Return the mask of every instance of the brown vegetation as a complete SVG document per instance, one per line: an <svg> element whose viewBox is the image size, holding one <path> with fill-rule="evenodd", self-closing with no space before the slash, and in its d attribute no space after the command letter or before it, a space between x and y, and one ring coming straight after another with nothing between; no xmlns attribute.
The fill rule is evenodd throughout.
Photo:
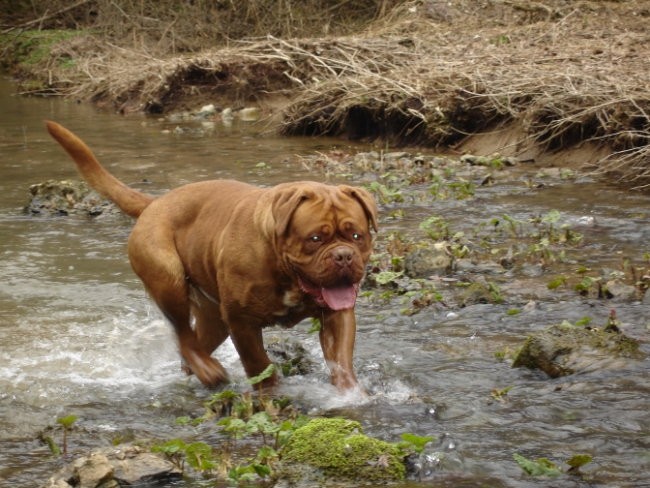
<svg viewBox="0 0 650 488"><path fill-rule="evenodd" d="M503 0L304 2L304 10L295 10L295 2L246 1L229 10L230 2L190 2L187 9L205 13L192 35L178 13L172 16L174 2L159 2L158 30L145 28L152 20L135 8L148 2L119 2L124 8L124 22L109 35L89 34L58 43L48 60L29 75L47 72L48 90L92 100L125 111L164 112L202 101L228 100L230 105L280 96L288 102L283 110L283 134L344 135L353 138L385 138L400 144L420 144L462 151L477 147L531 159L577 147L590 169L635 188L650 188L650 74L648 70L650 1L584 1L546 0L538 2ZM96 23L108 16L99 8L116 2L78 2L97 6ZM63 18L49 17L45 25L56 26ZM74 59L74 70L60 61ZM262 6L274 4L274 12L264 11ZM347 14L355 21L340 21ZM62 16L74 15L69 9Z"/></svg>

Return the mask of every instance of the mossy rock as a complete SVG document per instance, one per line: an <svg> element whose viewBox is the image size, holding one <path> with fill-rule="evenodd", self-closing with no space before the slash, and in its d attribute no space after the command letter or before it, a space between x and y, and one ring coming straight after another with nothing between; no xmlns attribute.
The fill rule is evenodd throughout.
<svg viewBox="0 0 650 488"><path fill-rule="evenodd" d="M305 375L315 371L315 363L310 358L308 352L302 343L297 340L285 337L280 337L276 336L268 339L266 348L272 362L279 366L283 376Z"/></svg>
<svg viewBox="0 0 650 488"><path fill-rule="evenodd" d="M639 343L635 340L626 336L622 332L615 330L582 327L564 323L553 325L528 337L513 363L513 367L526 367L532 369L540 369L551 377L555 378L589 370L606 368L617 364L626 359L643 359L644 355L639 349Z"/></svg>
<svg viewBox="0 0 650 488"><path fill-rule="evenodd" d="M47 180L47 181L29 186L31 199L25 210L33 214L51 214L58 215L83 214L94 216L106 213L118 213L119 211L113 204L88 187L84 182L68 180Z"/></svg>
<svg viewBox="0 0 650 488"><path fill-rule="evenodd" d="M316 418L295 431L282 452L282 477L292 478L319 477L354 480L358 483L371 482L375 483L400 480L405 477L404 455L397 445L363 435L361 426L358 422L340 418ZM317 469L318 473L308 472L299 467L306 465Z"/></svg>
<svg viewBox="0 0 650 488"><path fill-rule="evenodd" d="M493 283L486 281L483 277L479 277L477 280L469 284L460 294L459 299L460 305L464 307L475 304L498 303L503 303L503 298L499 289L498 286Z"/></svg>

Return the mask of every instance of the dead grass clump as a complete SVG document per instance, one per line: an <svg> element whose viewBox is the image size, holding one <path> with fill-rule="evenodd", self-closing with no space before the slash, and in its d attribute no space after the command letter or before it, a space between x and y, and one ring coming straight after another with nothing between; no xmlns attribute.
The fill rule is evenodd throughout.
<svg viewBox="0 0 650 488"><path fill-rule="evenodd" d="M634 2L609 3L585 2L568 9L566 2L546 1L543 9L536 9L532 18L501 26L479 27L465 14L457 10L449 13L451 18L466 17L469 28L457 30L443 22L405 19L410 29L413 48L405 62L388 64L381 72L369 73L365 64L349 67L346 76L311 84L285 111L284 134L319 134L394 138L396 142L445 146L456 144L470 136L516 123L523 131L511 150L536 148L537 154L570 148L588 142L610 149L611 156L586 163L592 170L638 188L650 188L650 161L647 157L650 134L650 73L640 68L649 54L650 37L645 26L650 10L643 13ZM523 4L514 1L498 3L500 16L504 6L512 6L514 16L525 10ZM390 32L404 33L395 24ZM485 13L482 8L475 8L474 14ZM481 2L484 6L498 2Z"/></svg>
<svg viewBox="0 0 650 488"><path fill-rule="evenodd" d="M93 101L127 112L143 110L150 113L160 113L178 109L196 100L203 104L209 101L235 105L262 99L270 95L292 96L297 92L310 90L311 86L322 81L344 77L349 73L362 70L366 73L380 73L398 65L401 55L408 52L397 43L379 39L343 38L288 40L268 36L264 38L238 42L226 48L203 51L197 54L160 59L141 52L110 45L97 49L92 57L80 58L76 71L82 75L72 85L57 84L67 96L82 96L91 93ZM56 80L64 80L67 74L54 70ZM74 49L69 45L61 50L69 52Z"/></svg>
<svg viewBox="0 0 650 488"><path fill-rule="evenodd" d="M332 2L300 4L316 8L299 16L298 2L269 2L246 0L238 11L232 2L191 2L190 8L226 9L268 32L297 33L289 28L274 30L266 22L278 21L320 35L323 31L310 16L318 12L324 25L347 8L359 8L356 19L376 18L369 28L353 30L354 35L289 39L272 35L231 42L226 46L171 57L155 53L180 50L182 20L158 16L146 22L167 19L167 29L158 30L158 44L145 40L144 24L151 4L146 1L121 2L126 30L135 33L130 46L128 34L121 42L88 40L91 49L83 53L80 39L65 40L53 54L58 61L46 66L47 87L113 107L122 111L168 112L191 102L239 104L282 94L290 102L283 113L283 134L340 135L355 139L385 138L397 143L460 148L474 136L516 125L519 137L498 150L508 155L552 153L586 144L600 147L610 155L585 162L592 171L637 188L650 188L650 160L647 155L650 136L650 71L644 68L650 55L649 2L626 0L616 2L549 0L530 2L519 0L447 0ZM158 13L173 10L170 0L158 3ZM115 9L116 2L101 2L100 8ZM196 39L203 40L202 26L196 25ZM220 21L231 18L220 11Z"/></svg>
<svg viewBox="0 0 650 488"><path fill-rule="evenodd" d="M14 0L0 0L0 9L3 13L2 33L22 28L91 30L97 35L123 48L146 51L156 56L200 51L207 46L228 45L232 40L270 35L289 38L293 37L349 34L358 30L380 17L403 0L356 0L352 1L330 0L273 1L263 0L197 0L181 2L174 0L79 0L72 2L65 0L50 0L46 2L18 2Z"/></svg>

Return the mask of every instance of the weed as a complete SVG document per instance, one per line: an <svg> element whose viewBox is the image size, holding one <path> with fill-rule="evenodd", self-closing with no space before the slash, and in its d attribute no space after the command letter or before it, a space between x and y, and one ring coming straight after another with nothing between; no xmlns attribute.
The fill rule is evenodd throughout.
<svg viewBox="0 0 650 488"><path fill-rule="evenodd" d="M376 195L379 201L385 204L396 203L400 203L404 201L404 197L400 189L392 188L380 183L376 182L372 182L368 188L372 193Z"/></svg>
<svg viewBox="0 0 650 488"><path fill-rule="evenodd" d="M491 397L492 399L503 403L507 401L507 396L509 392L513 387L514 386L510 386L500 389L493 389L491 393Z"/></svg>
<svg viewBox="0 0 650 488"><path fill-rule="evenodd" d="M84 34L84 31L64 30L26 30L16 34L5 34L0 37L0 44L6 44L12 47L13 57L17 63L22 63L26 65L37 65L43 63L48 57L51 50L54 45L64 40ZM69 67L74 66L74 60L68 57L63 57L58 60L62 67Z"/></svg>
<svg viewBox="0 0 650 488"><path fill-rule="evenodd" d="M410 433L404 433L400 436L402 440L398 445L401 449L407 453L412 452L417 454L421 454L424 450L427 444L434 442L436 438L432 436L420 436Z"/></svg>
<svg viewBox="0 0 650 488"><path fill-rule="evenodd" d="M563 474L563 470L553 462L544 457L533 460L527 458L517 453L512 456L522 469L528 474L535 477L556 477ZM566 463L570 467L565 471L570 474L580 474L579 469L592 461L592 456L587 454L578 454L571 457Z"/></svg>
<svg viewBox="0 0 650 488"><path fill-rule="evenodd" d="M178 439L174 439L163 443L152 446L152 451L164 454L172 463L182 471L184 471L186 463L194 469L202 473L209 473L216 468L217 462L213 450L208 444L201 442L186 443L182 440Z"/></svg>
<svg viewBox="0 0 650 488"><path fill-rule="evenodd" d="M567 282L567 278L564 276L557 276L547 283L547 288L550 290L555 290L562 286L565 286Z"/></svg>
<svg viewBox="0 0 650 488"><path fill-rule="evenodd" d="M546 458L539 458L534 461L516 453L512 456L522 469L528 474L536 477L540 476L551 477L556 477L562 474L561 470L553 462Z"/></svg>
<svg viewBox="0 0 650 488"><path fill-rule="evenodd" d="M441 217L432 216L420 223L419 228L421 230L429 237L435 241L449 240L450 236L450 232L449 223Z"/></svg>
<svg viewBox="0 0 650 488"><path fill-rule="evenodd" d="M502 362L506 360L507 359L513 359L517 356L518 352L519 351L514 351L510 349L507 345L504 349L496 351L493 356L498 360L496 361Z"/></svg>
<svg viewBox="0 0 650 488"><path fill-rule="evenodd" d="M63 430L63 455L67 455L68 441L68 434L71 429L73 425L78 419L78 417L74 415L70 415L58 418L57 423L62 426Z"/></svg>

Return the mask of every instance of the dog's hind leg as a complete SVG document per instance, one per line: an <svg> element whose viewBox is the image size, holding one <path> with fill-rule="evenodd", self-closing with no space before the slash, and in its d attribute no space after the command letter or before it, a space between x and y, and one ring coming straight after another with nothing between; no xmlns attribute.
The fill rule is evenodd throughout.
<svg viewBox="0 0 650 488"><path fill-rule="evenodd" d="M129 241L129 255L133 269L143 282L150 295L174 328L178 339L180 352L186 364L204 385L212 387L228 381L227 372L217 360L211 357L205 345L201 344L191 324L190 286L185 277L185 270L173 244L173 240L164 230L136 225ZM211 346L216 346L221 337L218 333L211 341Z"/></svg>
<svg viewBox="0 0 650 488"><path fill-rule="evenodd" d="M191 301L191 312L195 321L194 328L199 345L207 354L211 354L229 337L229 329L221 317L219 305L211 299L202 294L203 292L192 290L193 294ZM202 295L195 296L200 292Z"/></svg>

